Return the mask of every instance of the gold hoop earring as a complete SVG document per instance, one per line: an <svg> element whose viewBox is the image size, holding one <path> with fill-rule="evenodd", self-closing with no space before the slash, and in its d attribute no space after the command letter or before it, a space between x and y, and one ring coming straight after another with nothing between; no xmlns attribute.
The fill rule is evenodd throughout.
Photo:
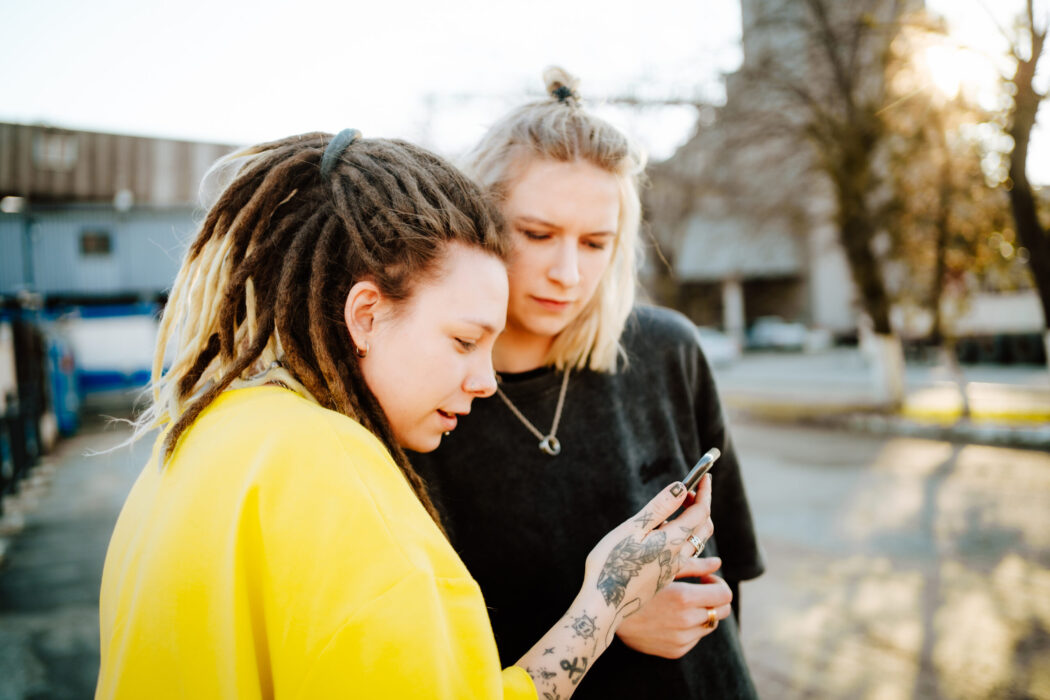
<svg viewBox="0 0 1050 700"><path fill-rule="evenodd" d="M354 345L354 351L358 358L365 358L369 352L370 348L369 344L366 341L364 349L358 346Z"/></svg>

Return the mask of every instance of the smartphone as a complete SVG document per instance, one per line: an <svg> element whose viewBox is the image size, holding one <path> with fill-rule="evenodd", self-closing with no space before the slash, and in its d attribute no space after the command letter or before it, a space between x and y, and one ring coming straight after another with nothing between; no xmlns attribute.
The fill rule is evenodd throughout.
<svg viewBox="0 0 1050 700"><path fill-rule="evenodd" d="M710 448L698 461L683 481L689 493L686 499L685 505L688 506L695 500L696 490L703 476L708 473L721 454L719 448Z"/></svg>

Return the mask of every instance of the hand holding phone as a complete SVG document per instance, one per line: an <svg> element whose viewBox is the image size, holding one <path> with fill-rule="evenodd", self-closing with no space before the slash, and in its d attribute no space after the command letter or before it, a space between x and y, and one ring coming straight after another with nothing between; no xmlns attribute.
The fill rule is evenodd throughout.
<svg viewBox="0 0 1050 700"><path fill-rule="evenodd" d="M687 507L692 504L695 499L696 491L703 476L707 474L721 454L719 448L710 448L698 461L683 481L683 483L688 491L688 495L684 504Z"/></svg>

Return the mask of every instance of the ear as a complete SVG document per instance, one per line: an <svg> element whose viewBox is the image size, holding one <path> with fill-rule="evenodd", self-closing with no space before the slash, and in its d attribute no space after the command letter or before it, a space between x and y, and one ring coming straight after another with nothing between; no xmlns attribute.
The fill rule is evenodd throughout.
<svg viewBox="0 0 1050 700"><path fill-rule="evenodd" d="M374 328L376 319L383 305L384 298L376 284L369 280L363 280L354 284L348 293L344 309L344 319L354 345L360 348L368 347L370 338Z"/></svg>

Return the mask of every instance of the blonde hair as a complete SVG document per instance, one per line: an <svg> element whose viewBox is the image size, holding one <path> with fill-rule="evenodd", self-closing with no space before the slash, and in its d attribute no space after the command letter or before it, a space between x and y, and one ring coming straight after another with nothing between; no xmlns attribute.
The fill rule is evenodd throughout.
<svg viewBox="0 0 1050 700"><path fill-rule="evenodd" d="M620 352L619 340L634 303L641 209L638 190L646 162L645 155L619 129L583 109L577 90L579 80L559 67L549 67L543 74L549 98L526 104L514 110L492 126L468 157L465 168L499 205L504 202L528 158L539 158L562 162L585 161L615 176L619 184L620 214L611 260L591 301L555 339L544 363L558 367L588 368L598 371L614 372Z"/></svg>

